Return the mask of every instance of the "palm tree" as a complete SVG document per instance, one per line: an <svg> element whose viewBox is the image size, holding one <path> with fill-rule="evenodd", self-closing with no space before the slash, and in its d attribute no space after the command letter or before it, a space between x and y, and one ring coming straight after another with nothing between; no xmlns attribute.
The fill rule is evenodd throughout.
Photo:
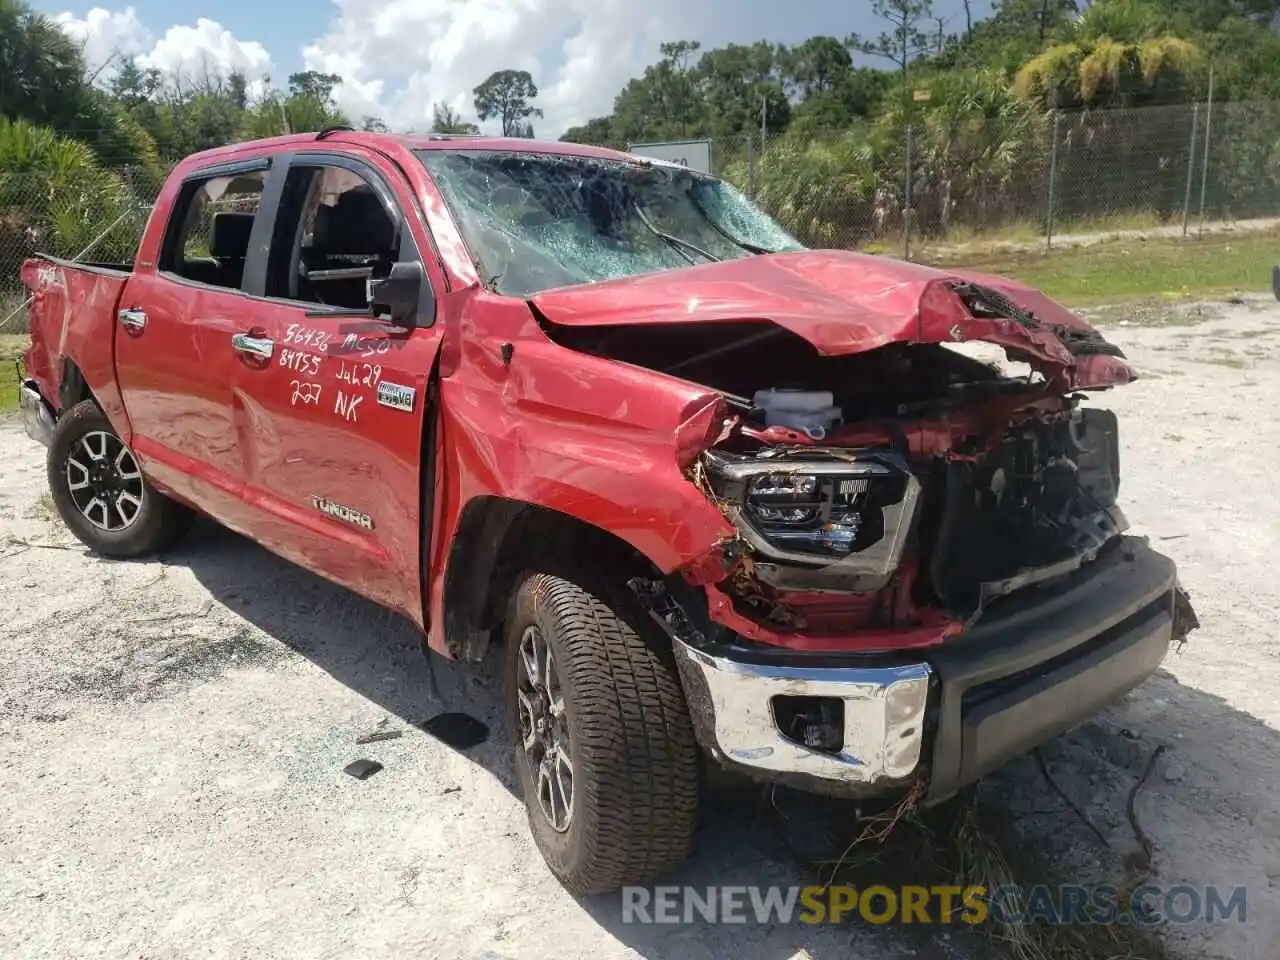
<svg viewBox="0 0 1280 960"><path fill-rule="evenodd" d="M23 121L0 118L0 280L14 276L23 259L38 251L73 257L106 230L94 250L95 259L129 260L146 217L146 209L137 204L126 182L114 172L100 167L95 152L81 141L59 136L51 130Z"/></svg>
<svg viewBox="0 0 1280 960"><path fill-rule="evenodd" d="M1130 106L1183 98L1184 89L1197 77L1204 59L1202 50L1193 42L1171 32L1166 16L1148 0L1099 0L1072 24L1065 38L1042 51L1019 70L1014 81L1017 93L1030 99L1045 98L1052 106Z"/></svg>
<svg viewBox="0 0 1280 960"><path fill-rule="evenodd" d="M956 72L938 74L930 84L930 100L919 105L902 97L888 97L878 125L886 142L902 142L908 121L912 127L913 208L925 233L946 232L956 220L975 227L999 226L1000 222L1030 208L1041 185L1046 123L1042 111L1012 91L1005 75L992 71Z"/></svg>

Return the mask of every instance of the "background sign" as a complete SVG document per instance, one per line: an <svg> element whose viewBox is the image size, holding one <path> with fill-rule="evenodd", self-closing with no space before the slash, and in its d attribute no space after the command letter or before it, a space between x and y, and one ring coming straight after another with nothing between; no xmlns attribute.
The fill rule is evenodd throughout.
<svg viewBox="0 0 1280 960"><path fill-rule="evenodd" d="M711 141L706 139L630 144L627 151L636 155L674 163L707 173L711 173Z"/></svg>

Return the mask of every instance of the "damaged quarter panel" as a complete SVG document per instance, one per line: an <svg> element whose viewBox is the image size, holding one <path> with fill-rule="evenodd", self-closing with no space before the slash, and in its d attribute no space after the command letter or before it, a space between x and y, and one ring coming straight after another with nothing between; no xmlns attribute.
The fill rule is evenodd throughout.
<svg viewBox="0 0 1280 960"><path fill-rule="evenodd" d="M69 264L53 259L28 260L22 267L22 282L31 291L32 345L25 358L28 375L37 382L46 401L61 411L64 391L76 388L67 379L73 363L119 436L128 443L131 433L116 375L112 337L104 336L103 317L114 317L120 296L130 275L122 269L81 263Z"/></svg>

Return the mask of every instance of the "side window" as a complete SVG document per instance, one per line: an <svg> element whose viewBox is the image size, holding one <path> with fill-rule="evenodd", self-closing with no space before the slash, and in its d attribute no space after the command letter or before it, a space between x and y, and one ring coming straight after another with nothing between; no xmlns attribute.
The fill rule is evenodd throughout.
<svg viewBox="0 0 1280 960"><path fill-rule="evenodd" d="M398 255L397 226L374 188L363 176L338 166L293 166L290 170L268 260L266 296L349 309L364 309L369 305L367 283L370 278L386 276Z"/></svg>
<svg viewBox="0 0 1280 960"><path fill-rule="evenodd" d="M193 281L220 287L239 288L242 282L251 231L260 205L266 171L254 172L189 181L185 184L176 204L166 234L159 269Z"/></svg>

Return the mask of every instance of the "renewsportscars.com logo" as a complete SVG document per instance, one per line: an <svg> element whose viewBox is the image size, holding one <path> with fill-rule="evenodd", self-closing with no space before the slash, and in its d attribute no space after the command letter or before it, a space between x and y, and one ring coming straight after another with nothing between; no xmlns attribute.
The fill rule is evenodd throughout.
<svg viewBox="0 0 1280 960"><path fill-rule="evenodd" d="M1180 885L1166 888L1147 884L1127 894L1112 885L1012 886L989 889L984 886L870 886L861 889L850 886L725 886L700 888L672 886L622 888L622 918L624 923L658 924L703 923L813 924L861 921L874 924L941 924L1028 923L1038 920L1052 924L1207 923L1226 921L1246 922L1247 898L1246 887L1226 889Z"/></svg>

